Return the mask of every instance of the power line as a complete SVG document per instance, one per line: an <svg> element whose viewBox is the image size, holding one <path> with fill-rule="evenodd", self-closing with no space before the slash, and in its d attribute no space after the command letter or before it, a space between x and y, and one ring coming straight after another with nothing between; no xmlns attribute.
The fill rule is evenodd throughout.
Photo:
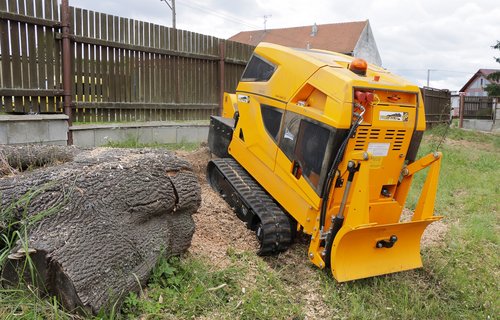
<svg viewBox="0 0 500 320"><path fill-rule="evenodd" d="M259 26L253 25L246 22L242 20L234 18L235 17L228 16L220 12L209 9L205 7L200 6L196 4L191 3L189 4L183 1L181 1L176 4L180 5L179 4L190 8L206 12L219 17L225 20L235 23L247 26L247 27L256 28L260 28Z"/></svg>
<svg viewBox="0 0 500 320"><path fill-rule="evenodd" d="M388 66L388 70L395 71L419 71L426 72L429 70L433 71L446 72L453 73L470 74L476 72L474 71L461 71L453 70L435 69L407 69L393 68L389 68Z"/></svg>

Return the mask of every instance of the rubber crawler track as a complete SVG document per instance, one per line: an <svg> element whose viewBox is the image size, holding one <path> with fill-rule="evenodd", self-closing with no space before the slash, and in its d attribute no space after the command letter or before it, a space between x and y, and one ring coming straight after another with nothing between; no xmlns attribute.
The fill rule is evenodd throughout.
<svg viewBox="0 0 500 320"><path fill-rule="evenodd" d="M247 223L248 227L256 230L260 244L259 255L272 255L287 250L291 243L292 239L290 221L288 217L265 191L234 159L228 158L220 158L211 161L215 168L208 167L208 179L213 188L237 211L236 205L242 204L247 210L251 210L260 220L256 225L251 225ZM224 194L220 185L221 182L229 184L222 187L231 188L233 194ZM224 179L219 179L219 186L214 186L213 179L215 174L221 175ZM236 195L238 199L234 199Z"/></svg>

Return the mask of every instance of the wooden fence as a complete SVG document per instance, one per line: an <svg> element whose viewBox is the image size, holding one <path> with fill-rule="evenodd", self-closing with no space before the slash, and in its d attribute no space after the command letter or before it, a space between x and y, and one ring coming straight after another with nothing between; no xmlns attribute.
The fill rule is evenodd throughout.
<svg viewBox="0 0 500 320"><path fill-rule="evenodd" d="M39 112L44 113L61 111L59 101L62 94L61 80L61 58L60 41L56 40L56 35L59 30L58 24L59 14L58 4L54 1L12 0L0 0L0 28L1 76L0 95L2 99L2 106L0 111L21 113L30 112Z"/></svg>
<svg viewBox="0 0 500 320"><path fill-rule="evenodd" d="M72 120L82 122L146 121L163 120L189 120L208 119L209 115L218 113L222 91L234 91L246 63L254 47L209 36L102 13L70 7L72 51L71 75L74 85L72 97L73 105ZM3 112L36 113L62 112L62 103L61 18L59 0L0 0L0 40L2 81L0 92Z"/></svg>
<svg viewBox="0 0 500 320"><path fill-rule="evenodd" d="M478 119L493 120L495 116L495 110L496 104L498 97L490 97L468 96L462 96L461 99L462 99L461 104L463 104L463 118L468 119Z"/></svg>
<svg viewBox="0 0 500 320"><path fill-rule="evenodd" d="M451 94L449 90L443 90L427 87L421 88L421 89L424 102L426 119L426 123L430 125L442 123L448 123L451 118Z"/></svg>

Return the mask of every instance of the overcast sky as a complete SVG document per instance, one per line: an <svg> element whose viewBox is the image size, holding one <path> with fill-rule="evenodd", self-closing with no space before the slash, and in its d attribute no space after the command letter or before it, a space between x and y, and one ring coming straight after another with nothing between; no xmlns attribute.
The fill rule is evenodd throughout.
<svg viewBox="0 0 500 320"><path fill-rule="evenodd" d="M428 69L430 69L430 87L459 90L471 76L480 68L491 68L500 69L500 64L495 62L494 57L500 57L500 52L491 48L500 38L500 0L478 0L474 1L456 0L284 0L176 0L177 18L177 28L215 36L221 38L227 38L241 31L258 30L264 28L264 16L268 16L266 25L269 29L307 25L369 20L385 68L403 76L421 86L426 85ZM92 10L146 21L164 25L171 26L171 12L167 4L159 0L70 0L70 5Z"/></svg>

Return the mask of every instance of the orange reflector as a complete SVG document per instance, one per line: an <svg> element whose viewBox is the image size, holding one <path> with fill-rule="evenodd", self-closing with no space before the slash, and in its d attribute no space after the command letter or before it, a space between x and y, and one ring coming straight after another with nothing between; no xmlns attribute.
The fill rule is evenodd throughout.
<svg viewBox="0 0 500 320"><path fill-rule="evenodd" d="M351 62L348 69L355 73L361 75L366 75L367 67L367 63L364 59L356 58Z"/></svg>

